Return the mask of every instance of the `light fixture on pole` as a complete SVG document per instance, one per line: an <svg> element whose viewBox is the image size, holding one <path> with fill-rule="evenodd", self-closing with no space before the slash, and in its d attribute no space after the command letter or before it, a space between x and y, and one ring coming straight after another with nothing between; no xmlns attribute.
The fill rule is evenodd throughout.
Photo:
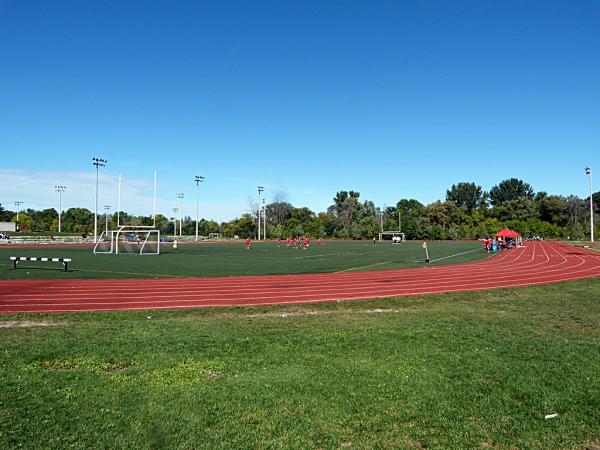
<svg viewBox="0 0 600 450"><path fill-rule="evenodd" d="M109 205L104 205L105 213L105 239L108 234L108 211L110 210L111 206Z"/></svg>
<svg viewBox="0 0 600 450"><path fill-rule="evenodd" d="M60 234L61 230L61 224L62 204L62 193L66 191L66 186L59 185L55 185L55 191L59 193L59 201L58 222L58 231Z"/></svg>
<svg viewBox="0 0 600 450"><path fill-rule="evenodd" d="M200 176L195 176L195 180L197 188L196 191L196 222L195 237L195 241L198 242L198 232L199 210L199 183L204 182L205 178L206 177Z"/></svg>
<svg viewBox="0 0 600 450"><path fill-rule="evenodd" d="M96 168L96 180L95 201L94 224L94 243L98 242L97 241L97 229L98 221L97 217L98 209L98 189L99 171L99 167L106 167L107 160L100 158L92 157L93 164Z"/></svg>
<svg viewBox="0 0 600 450"><path fill-rule="evenodd" d="M261 241L261 213L260 208L261 194L264 190L264 186L258 186L257 188L259 197L258 212L258 238L257 240Z"/></svg>
<svg viewBox="0 0 600 450"><path fill-rule="evenodd" d="M16 207L17 211L16 212L16 231L20 231L19 222L19 214L20 208L23 203L22 201L15 201L14 203Z"/></svg>
<svg viewBox="0 0 600 450"><path fill-rule="evenodd" d="M182 210L183 212L182 205L182 201L184 197L184 193L177 193L176 195L179 200L180 198L180 236L182 236Z"/></svg>
<svg viewBox="0 0 600 450"><path fill-rule="evenodd" d="M585 170L587 176L588 174L589 178L590 201L590 238L591 242L594 242L594 219L593 200L592 177L592 168L590 167L586 167Z"/></svg>

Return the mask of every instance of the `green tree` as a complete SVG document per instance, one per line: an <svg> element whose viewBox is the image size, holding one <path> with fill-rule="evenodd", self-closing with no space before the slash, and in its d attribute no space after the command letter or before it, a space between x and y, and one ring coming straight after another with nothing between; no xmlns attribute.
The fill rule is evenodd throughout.
<svg viewBox="0 0 600 450"><path fill-rule="evenodd" d="M338 191L334 198L334 209L336 216L341 222L343 229L343 234L346 238L350 236L350 228L354 218L355 213L359 207L359 203L358 199L361 193L353 191Z"/></svg>
<svg viewBox="0 0 600 450"><path fill-rule="evenodd" d="M511 178L510 179L504 180L492 188L489 193L490 201L493 206L501 206L505 201L515 200L521 197L524 197L533 200L534 198L534 190L529 184L519 179Z"/></svg>
<svg viewBox="0 0 600 450"><path fill-rule="evenodd" d="M471 182L459 182L458 184L454 185L448 190L446 192L446 201L452 201L459 207L464 206L469 213L474 209L484 206L485 200L484 192L481 187Z"/></svg>

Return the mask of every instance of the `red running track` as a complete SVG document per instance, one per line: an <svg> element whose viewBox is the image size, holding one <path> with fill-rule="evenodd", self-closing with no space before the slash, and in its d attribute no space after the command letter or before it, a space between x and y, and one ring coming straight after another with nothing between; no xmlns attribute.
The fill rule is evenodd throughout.
<svg viewBox="0 0 600 450"><path fill-rule="evenodd" d="M0 314L20 312L50 312L148 310L209 307L248 306L367 299L490 289L533 285L600 276L600 254L555 242L529 242L526 247L512 249L482 261L458 265L438 266L410 269L346 273L208 278L89 280L0 281Z"/></svg>

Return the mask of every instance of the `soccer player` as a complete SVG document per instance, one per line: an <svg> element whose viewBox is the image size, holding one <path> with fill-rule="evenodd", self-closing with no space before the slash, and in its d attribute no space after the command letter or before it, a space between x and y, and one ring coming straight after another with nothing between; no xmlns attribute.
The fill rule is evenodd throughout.
<svg viewBox="0 0 600 450"><path fill-rule="evenodd" d="M318 240L318 246L321 247L323 246L323 240L320 236Z"/></svg>
<svg viewBox="0 0 600 450"><path fill-rule="evenodd" d="M279 249L281 242L281 237L278 237L277 240L277 246Z"/></svg>
<svg viewBox="0 0 600 450"><path fill-rule="evenodd" d="M174 239L173 244L173 253L178 253L178 243L177 239Z"/></svg>
<svg viewBox="0 0 600 450"><path fill-rule="evenodd" d="M308 250L310 242L310 240L308 236L306 236L304 237L303 246L303 250Z"/></svg>
<svg viewBox="0 0 600 450"><path fill-rule="evenodd" d="M294 249L297 249L298 242L298 238L295 236L294 235L293 241L293 245Z"/></svg>
<svg viewBox="0 0 600 450"><path fill-rule="evenodd" d="M247 237L245 241L246 249L246 250L250 250L250 248L251 242L250 237Z"/></svg>
<svg viewBox="0 0 600 450"><path fill-rule="evenodd" d="M288 249L289 247L290 249L291 240L292 239L288 236L286 241Z"/></svg>

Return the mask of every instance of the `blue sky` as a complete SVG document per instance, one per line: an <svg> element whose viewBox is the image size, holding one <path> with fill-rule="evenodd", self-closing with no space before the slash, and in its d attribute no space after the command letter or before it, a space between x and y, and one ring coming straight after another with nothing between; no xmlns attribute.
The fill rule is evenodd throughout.
<svg viewBox="0 0 600 450"><path fill-rule="evenodd" d="M179 203L174 194L185 192L184 214L195 216L195 174L207 177L201 188L201 216L224 221L247 212L259 184L264 186L267 200L280 199L318 211L326 210L337 190L356 190L379 206L395 204L400 198L416 198L425 204L444 197L446 189L459 181L473 181L488 189L507 177L521 177L538 191L586 196L588 183L582 168L591 164L600 180L600 1L346 1L177 1L101 2L0 0L0 177L0 203L9 208L16 199L33 208L58 207L54 184L66 184L62 207L79 206L93 208L95 174L90 158L97 155L110 161L101 171L100 204L117 205L116 181L120 172L126 178L122 207L134 213L151 213L153 171L159 171L158 210L170 216Z"/></svg>

